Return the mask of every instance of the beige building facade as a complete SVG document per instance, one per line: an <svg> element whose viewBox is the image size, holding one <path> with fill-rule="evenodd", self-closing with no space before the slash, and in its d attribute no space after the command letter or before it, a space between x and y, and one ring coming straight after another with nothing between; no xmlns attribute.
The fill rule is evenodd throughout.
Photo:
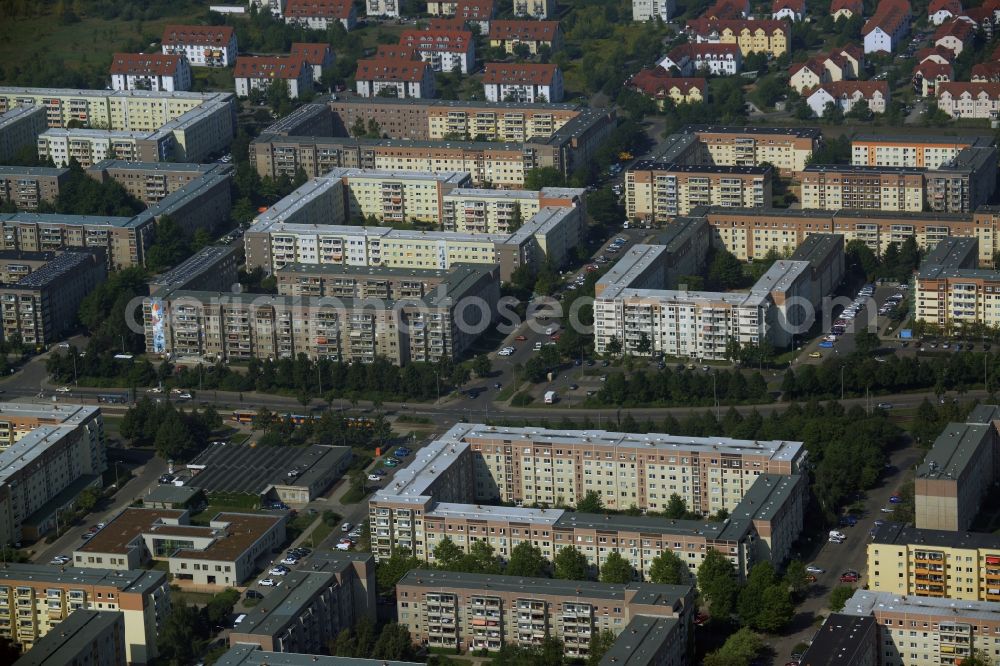
<svg viewBox="0 0 1000 666"><path fill-rule="evenodd" d="M663 222L677 216L687 215L697 206L713 206L743 208L759 208L771 205L772 169L768 167L746 166L707 166L645 161L640 161L627 170L625 180L625 205L628 218Z"/></svg>

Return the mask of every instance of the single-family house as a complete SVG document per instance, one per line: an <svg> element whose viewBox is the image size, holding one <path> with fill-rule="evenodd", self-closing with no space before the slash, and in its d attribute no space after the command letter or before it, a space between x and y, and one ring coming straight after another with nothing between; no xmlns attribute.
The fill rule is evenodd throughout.
<svg viewBox="0 0 1000 666"><path fill-rule="evenodd" d="M691 103L698 103L707 100L707 80L699 77L676 77L660 66L652 69L644 69L634 75L626 82L627 86L641 93L654 100L662 111L665 107L667 99L672 100L674 104Z"/></svg>
<svg viewBox="0 0 1000 666"><path fill-rule="evenodd" d="M940 63L929 60L915 65L912 81L915 93L925 97L934 97L937 85L954 80L954 67L949 63Z"/></svg>
<svg viewBox="0 0 1000 666"><path fill-rule="evenodd" d="M962 13L962 4L960 0L930 0L927 10L928 16L928 22L936 26L941 24L958 16Z"/></svg>
<svg viewBox="0 0 1000 666"><path fill-rule="evenodd" d="M804 17L806 13L806 7L805 0L773 0L771 15L773 19L786 19L792 21L801 21Z"/></svg>
<svg viewBox="0 0 1000 666"><path fill-rule="evenodd" d="M940 25L935 32L933 39L934 45L947 49L957 58L967 46L971 44L975 35L975 27L967 21L960 19L953 19Z"/></svg>
<svg viewBox="0 0 1000 666"><path fill-rule="evenodd" d="M830 8L830 13L833 17L835 21L842 19L850 19L855 16L863 16L863 0L832 0Z"/></svg>

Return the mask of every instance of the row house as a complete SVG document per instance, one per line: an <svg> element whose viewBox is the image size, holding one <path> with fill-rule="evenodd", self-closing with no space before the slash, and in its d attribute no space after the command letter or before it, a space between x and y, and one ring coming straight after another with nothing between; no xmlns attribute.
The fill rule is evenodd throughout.
<svg viewBox="0 0 1000 666"><path fill-rule="evenodd" d="M513 102L524 103L561 102L564 94L562 73L556 64L486 63L483 79L484 94L487 101L494 102Z"/></svg>
<svg viewBox="0 0 1000 666"><path fill-rule="evenodd" d="M864 66L864 57L860 48L853 46L849 46L837 51L816 56L803 63L799 63L789 68L790 76L789 83L800 95L804 91L826 83L853 79L857 79Z"/></svg>
<svg viewBox="0 0 1000 666"><path fill-rule="evenodd" d="M971 82L989 82L996 83L1000 82L1000 62L995 61L991 62L979 63L972 66L971 75Z"/></svg>
<svg viewBox="0 0 1000 666"><path fill-rule="evenodd" d="M828 104L836 104L845 114L850 112L856 104L863 100L867 103L871 113L884 114L890 99L890 93L887 81L839 81L825 84L812 91L807 93L806 102L818 118L823 116Z"/></svg>
<svg viewBox="0 0 1000 666"><path fill-rule="evenodd" d="M298 25L315 30L326 30L339 21L346 30L352 30L357 25L357 13L352 0L288 0L285 10L284 19L286 23Z"/></svg>
<svg viewBox="0 0 1000 666"><path fill-rule="evenodd" d="M381 48L374 59L358 61L355 76L357 94L363 97L393 96L400 99L411 99L430 98L434 96L435 84L434 73L431 65L419 59L414 51L399 47L397 49Z"/></svg>
<svg viewBox="0 0 1000 666"><path fill-rule="evenodd" d="M830 7L830 14L836 21L842 19L850 19L856 16L863 16L863 0L832 0Z"/></svg>
<svg viewBox="0 0 1000 666"><path fill-rule="evenodd" d="M729 43L686 43L678 46L671 50L669 54L660 61L659 66L667 70L674 69L683 77L688 77L698 72L704 72L716 75L734 75L740 72L742 68L742 54L738 45Z"/></svg>
<svg viewBox="0 0 1000 666"><path fill-rule="evenodd" d="M632 76L626 84L632 89L654 100L662 111L665 107L667 99L671 100L675 104L696 104L707 100L707 81L703 78L689 78L673 76L661 66L654 69L644 69Z"/></svg>
<svg viewBox="0 0 1000 666"><path fill-rule="evenodd" d="M805 0L773 0L771 13L772 19L779 20L802 21L806 14L806 7Z"/></svg>
<svg viewBox="0 0 1000 666"><path fill-rule="evenodd" d="M943 64L929 60L919 64L914 68L912 81L915 92L924 97L934 97L939 84L954 81L954 69L950 63Z"/></svg>
<svg viewBox="0 0 1000 666"><path fill-rule="evenodd" d="M138 90L149 90L157 92L169 92L190 90L192 81L191 69L186 57L178 54L114 53L110 70L112 89L117 91Z"/></svg>
<svg viewBox="0 0 1000 666"><path fill-rule="evenodd" d="M321 81L324 73L329 72L333 65L335 58L331 46L325 43L304 43L296 42L291 45L290 56L301 58L312 70L313 83Z"/></svg>
<svg viewBox="0 0 1000 666"><path fill-rule="evenodd" d="M689 36L697 43L737 44L743 56L753 53L764 53L774 57L779 57L787 51L790 41L790 25L787 21L770 19L760 20L720 19L720 20L701 18L687 21L686 30Z"/></svg>
<svg viewBox="0 0 1000 666"><path fill-rule="evenodd" d="M865 24L862 30L865 53L885 52L892 53L901 40L908 34L911 20L911 10L907 0L881 0L874 14Z"/></svg>
<svg viewBox="0 0 1000 666"><path fill-rule="evenodd" d="M469 74L475 68L475 54L473 33L463 30L456 31L448 30L406 30L400 37L400 45L415 51L423 61L429 64L434 71L452 72L457 70L464 74Z"/></svg>
<svg viewBox="0 0 1000 666"><path fill-rule="evenodd" d="M489 34L489 42L491 47L502 48L508 53L513 53L516 46L524 43L528 48L531 54L537 54L540 47L545 46L554 52L560 48L562 43L562 36L558 21L497 20L496 20L491 22Z"/></svg>
<svg viewBox="0 0 1000 666"><path fill-rule="evenodd" d="M248 97L252 91L267 91L275 81L284 81L287 86L289 99L297 99L300 95L312 91L313 87L312 69L300 56L241 56L237 58L234 74L237 96Z"/></svg>
<svg viewBox="0 0 1000 666"><path fill-rule="evenodd" d="M997 119L1000 115L1000 83L972 82L951 82L938 85L936 92L938 108L953 118Z"/></svg>
<svg viewBox="0 0 1000 666"><path fill-rule="evenodd" d="M934 45L948 50L958 57L966 47L971 45L975 35L975 27L968 21L961 19L954 19L948 22L942 23L933 36Z"/></svg>
<svg viewBox="0 0 1000 666"><path fill-rule="evenodd" d="M184 55L191 66L226 67L233 65L238 52L236 36L233 27L227 26L166 25L161 40L162 53L166 55Z"/></svg>

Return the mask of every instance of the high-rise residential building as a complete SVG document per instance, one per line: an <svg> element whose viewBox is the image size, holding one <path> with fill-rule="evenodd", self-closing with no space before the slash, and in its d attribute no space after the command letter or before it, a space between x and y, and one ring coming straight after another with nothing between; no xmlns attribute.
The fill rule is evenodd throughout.
<svg viewBox="0 0 1000 666"><path fill-rule="evenodd" d="M688 663L689 640L695 609L693 588L689 585L615 584L463 573L422 569L407 572L396 586L397 614L400 623L408 627L413 641L434 648L496 652L506 646L535 647L551 636L562 641L566 657L586 659L596 635L607 630L615 634L623 644L617 650L623 650L626 643L634 649L641 640L635 638L631 623L639 618L664 621L670 628L663 640L669 646L657 650L657 659L642 662L678 666Z"/></svg>
<svg viewBox="0 0 1000 666"><path fill-rule="evenodd" d="M632 21L650 21L659 18L668 23L675 16L676 6L674 0L632 0Z"/></svg>
<svg viewBox="0 0 1000 666"><path fill-rule="evenodd" d="M915 283L916 320L928 323L945 333L957 332L965 327L983 324L990 327L1000 325L1000 313L994 312L994 301L1000 298L1000 271L993 269L977 268L979 256L978 239L946 237L940 241L922 262Z"/></svg>
<svg viewBox="0 0 1000 666"><path fill-rule="evenodd" d="M47 115L44 109L40 107L28 106L4 105L0 104L0 162L5 162L13 158L15 154L22 150L29 149L36 145L38 136L47 129Z"/></svg>
<svg viewBox="0 0 1000 666"><path fill-rule="evenodd" d="M851 138L852 152L852 164L858 166L883 166L937 169L954 158L966 148L975 147L990 147L993 143L992 137L986 136L964 135L953 136L912 134L902 135L874 135L862 134Z"/></svg>
<svg viewBox="0 0 1000 666"><path fill-rule="evenodd" d="M58 630L49 632L38 639L30 650L14 663L15 666L124 666L128 663L126 657L124 616L122 612L105 610L79 610L74 611L64 620L59 623Z"/></svg>
<svg viewBox="0 0 1000 666"><path fill-rule="evenodd" d="M771 197L773 169L766 166L713 166L670 163L642 160L632 165L626 172L625 185L626 213L629 219L641 219L649 221L664 222L674 217L687 215L697 206L713 206L739 208L762 208L771 204Z"/></svg>
<svg viewBox="0 0 1000 666"><path fill-rule="evenodd" d="M101 487L101 476L107 468L103 422L99 408L68 404L36 405L13 403L0 403L0 442L4 446L0 456L0 543L17 543L24 539L36 540L55 527L60 512L73 507L80 492L89 487Z"/></svg>
<svg viewBox="0 0 1000 666"><path fill-rule="evenodd" d="M123 615L126 662L132 664L144 664L155 660L158 654L158 633L170 610L170 590L166 573L161 571L58 568L43 565L8 563L0 572L0 635L28 651L51 632L60 632L62 623L79 611L116 611Z"/></svg>
<svg viewBox="0 0 1000 666"><path fill-rule="evenodd" d="M53 205L60 191L70 177L69 170L64 168L34 167L0 166L0 201L13 203L19 210L34 211L42 201Z"/></svg>
<svg viewBox="0 0 1000 666"><path fill-rule="evenodd" d="M949 530L933 530L908 527L898 523L886 523L877 529L868 548L868 586L870 590L921 598L928 597L943 599L1000 602L1000 537L989 533L957 532Z"/></svg>
<svg viewBox="0 0 1000 666"><path fill-rule="evenodd" d="M924 210L925 193L924 186L924 170L920 168L899 167L836 165L809 165L800 172L802 208L830 210L853 209L863 210L919 212Z"/></svg>

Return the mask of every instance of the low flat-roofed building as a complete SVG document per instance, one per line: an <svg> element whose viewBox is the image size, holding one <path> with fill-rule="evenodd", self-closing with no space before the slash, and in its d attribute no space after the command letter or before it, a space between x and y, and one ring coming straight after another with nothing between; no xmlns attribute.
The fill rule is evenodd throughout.
<svg viewBox="0 0 1000 666"><path fill-rule="evenodd" d="M802 666L879 666L880 660L877 623L873 617L865 615L850 615L842 613L830 613L823 623L799 661Z"/></svg>
<svg viewBox="0 0 1000 666"><path fill-rule="evenodd" d="M311 654L273 652L261 650L257 645L240 643L233 646L215 661L216 666L421 666L425 662L407 662L391 660L330 656Z"/></svg>
<svg viewBox="0 0 1000 666"><path fill-rule="evenodd" d="M899 523L886 523L875 530L872 542L868 544L868 589L906 596L944 598L951 600L1000 602L1000 537L995 534L922 529L905 526Z"/></svg>
<svg viewBox="0 0 1000 666"><path fill-rule="evenodd" d="M85 297L105 280L107 261L103 248L91 251L73 250L61 252L50 261L12 283L0 284L0 314L4 339L20 339L28 345L46 345L59 339L76 324L80 305Z"/></svg>
<svg viewBox="0 0 1000 666"><path fill-rule="evenodd" d="M28 652L15 662L13 666L126 666L125 627L123 612L88 610L79 609L73 612L54 629L40 638Z"/></svg>
<svg viewBox="0 0 1000 666"><path fill-rule="evenodd" d="M158 484L146 490L148 491L141 497L143 507L154 509L191 509L206 501L202 490L186 486L178 486L171 484Z"/></svg>
<svg viewBox="0 0 1000 666"><path fill-rule="evenodd" d="M148 282L150 294L154 295L175 290L202 290L223 292L231 289L238 281L238 273L242 258L242 248L238 245L211 245L205 247L175 267L152 278Z"/></svg>
<svg viewBox="0 0 1000 666"><path fill-rule="evenodd" d="M324 494L346 471L353 457L349 447L318 445L296 448L242 445L227 443L212 443L192 461L189 468L196 472L188 484L207 493L221 493L248 494L262 499L269 498L296 505L303 505Z"/></svg>
<svg viewBox="0 0 1000 666"><path fill-rule="evenodd" d="M253 644L266 651L285 653L319 653L328 649L328 642L342 630L350 629L363 620L375 623L377 584L374 559L370 553L316 550L311 554L306 564L297 567L282 578L282 584L266 593L260 603L248 610L242 622L229 633L229 645Z"/></svg>
<svg viewBox="0 0 1000 666"><path fill-rule="evenodd" d="M20 210L36 210L40 202L54 204L62 188L69 179L69 170L65 168L0 166L0 202L11 202Z"/></svg>
<svg viewBox="0 0 1000 666"><path fill-rule="evenodd" d="M192 525L187 510L129 507L107 522L106 526L74 551L73 562L76 567L124 570L136 569L154 560L166 561L174 579L199 588L232 587L240 585L259 570L259 564L270 559L273 550L284 544L286 516L242 513L219 513L212 518L207 526Z"/></svg>
<svg viewBox="0 0 1000 666"><path fill-rule="evenodd" d="M28 539L35 540L55 526L59 512L74 506L77 495L86 487L100 486L102 474L107 468L103 422L99 408L72 404L34 405L15 403L0 403L0 468L0 543L13 543Z"/></svg>
<svg viewBox="0 0 1000 666"><path fill-rule="evenodd" d="M24 105L6 109L0 109L0 162L8 161L21 151L37 145L38 138L48 127L47 115L45 110L42 106Z"/></svg>
<svg viewBox="0 0 1000 666"><path fill-rule="evenodd" d="M407 573L396 585L398 622L407 626L414 641L435 648L498 651L505 646L531 646L539 644L544 636L552 636L562 640L567 658L587 658L593 635L606 630L620 635L631 620L639 616L670 619L676 621L670 664L683 665L694 611L694 591L691 586L636 583L627 585L416 569Z"/></svg>
<svg viewBox="0 0 1000 666"><path fill-rule="evenodd" d="M28 651L49 632L58 631L61 624L77 611L119 611L124 617L125 660L131 664L144 664L155 660L158 654L157 637L170 610L170 589L166 573L161 571L60 568L44 565L9 563L0 570L0 635ZM30 609L27 615L20 613L18 609Z"/></svg>
<svg viewBox="0 0 1000 666"><path fill-rule="evenodd" d="M878 664L900 666L919 666L923 664L934 664L944 666L957 666L974 654L993 660L1000 656L1000 650L996 643L996 637L1000 632L1000 604L950 599L932 599L859 589L845 603L842 614L874 618L876 624Z"/></svg>

